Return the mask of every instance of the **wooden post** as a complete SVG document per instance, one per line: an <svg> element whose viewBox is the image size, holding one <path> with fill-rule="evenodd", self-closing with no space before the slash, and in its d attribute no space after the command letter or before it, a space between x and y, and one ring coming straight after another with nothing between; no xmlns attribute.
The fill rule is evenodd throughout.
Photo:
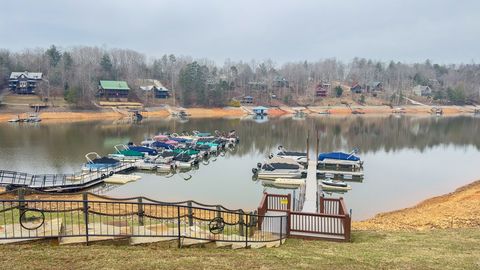
<svg viewBox="0 0 480 270"><path fill-rule="evenodd" d="M88 194L87 192L83 192L82 196L83 200L83 207L84 217L86 236L86 244L89 245L89 213L88 198Z"/></svg>
<svg viewBox="0 0 480 270"><path fill-rule="evenodd" d="M221 217L221 213L220 210L221 212L221 207L218 205L216 206L217 212L217 217Z"/></svg>
<svg viewBox="0 0 480 270"><path fill-rule="evenodd" d="M192 205L192 201L188 201L187 203L188 209L188 214L189 226L193 226L193 214Z"/></svg>
<svg viewBox="0 0 480 270"><path fill-rule="evenodd" d="M137 213L139 220L139 225L142 226L144 225L144 216L143 201L141 197L139 197L138 200L138 215Z"/></svg>
<svg viewBox="0 0 480 270"><path fill-rule="evenodd" d="M320 196L319 200L320 199L319 203L320 205L320 213L324 213L325 211L324 207L325 207L324 203L324 199L323 196Z"/></svg>
<svg viewBox="0 0 480 270"><path fill-rule="evenodd" d="M306 147L307 149L306 148L307 161L307 165L309 160L310 160L309 155L309 132L307 131Z"/></svg>

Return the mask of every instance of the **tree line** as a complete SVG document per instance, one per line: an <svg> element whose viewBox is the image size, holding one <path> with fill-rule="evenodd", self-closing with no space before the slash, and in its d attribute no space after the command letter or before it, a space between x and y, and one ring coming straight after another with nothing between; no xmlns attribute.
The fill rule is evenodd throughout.
<svg viewBox="0 0 480 270"><path fill-rule="evenodd" d="M475 63L465 64L437 64L427 60L421 63L384 62L355 57L352 61L344 62L333 58L314 61L301 61L278 64L271 60L257 61L234 61L227 59L222 65L208 59L195 59L189 56L167 55L157 58L152 58L130 49L107 49L98 47L80 46L63 49L53 45L48 48L27 49L17 52L4 49L0 51L0 85L2 89L7 87L9 74L14 71L43 72L48 87L44 86L39 91L42 96L50 95L63 96L70 103L85 107L91 106L97 92L99 80L126 80L131 88L130 98L136 100L143 99L136 79L156 79L175 92L178 103L185 106L223 106L233 99L238 99L246 95L252 95L263 101L268 100L275 91L282 91L285 103L310 102L315 94L314 89L320 82L332 83L331 95L339 97L348 90L345 86L355 83L365 86L375 81L382 82L385 93L379 97L390 103L402 103L402 97L409 94L415 85L429 85L433 90L432 99L438 102L461 105L470 102L479 102L480 80L480 65Z"/></svg>

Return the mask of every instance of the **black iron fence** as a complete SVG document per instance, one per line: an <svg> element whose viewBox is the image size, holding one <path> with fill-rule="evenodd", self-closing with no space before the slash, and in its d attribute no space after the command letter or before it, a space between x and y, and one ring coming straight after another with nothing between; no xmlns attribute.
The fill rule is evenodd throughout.
<svg viewBox="0 0 480 270"><path fill-rule="evenodd" d="M232 243L237 243L246 247L256 243L282 242L287 236L287 215L269 216L253 213L246 213L241 210L230 210L218 205L206 205L191 201L171 203L161 202L142 197L122 199L115 199L89 193L75 194L74 199L55 199L53 195L43 198L29 199L23 189L14 193L4 193L0 198L0 242L22 239L47 238L58 238L60 242L83 242L88 243L94 240L105 238L129 238L135 242L149 242L155 237L167 240L177 240L180 247L189 239L207 242Z"/></svg>

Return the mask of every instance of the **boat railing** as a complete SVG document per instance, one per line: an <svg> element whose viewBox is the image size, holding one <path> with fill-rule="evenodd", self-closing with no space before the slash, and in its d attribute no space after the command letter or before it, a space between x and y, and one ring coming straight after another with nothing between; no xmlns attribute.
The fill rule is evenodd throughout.
<svg viewBox="0 0 480 270"><path fill-rule="evenodd" d="M187 239L202 240L243 246L247 247L257 243L276 243L281 244L287 237L287 215L261 215L253 213L247 213L241 210L227 210L189 205L145 201L141 197L134 201L126 201L119 199L101 200L88 193L83 193L69 200L55 198L49 195L43 199L31 199L22 190L15 199L8 199L4 196L0 198L0 226L2 230L0 240L23 239L54 238L68 242L68 238L75 237L82 237L87 244L95 237L116 237L131 238L131 241L150 241L146 238L167 238L171 240L177 240L179 247L183 246ZM258 224L260 218L263 222L259 228Z"/></svg>

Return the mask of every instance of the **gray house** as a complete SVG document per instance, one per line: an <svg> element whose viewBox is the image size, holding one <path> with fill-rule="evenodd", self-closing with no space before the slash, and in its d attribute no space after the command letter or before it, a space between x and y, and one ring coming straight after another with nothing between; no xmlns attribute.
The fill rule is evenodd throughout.
<svg viewBox="0 0 480 270"><path fill-rule="evenodd" d="M432 93L432 89L428 86L427 86L418 85L413 88L413 94L417 96L430 96Z"/></svg>

